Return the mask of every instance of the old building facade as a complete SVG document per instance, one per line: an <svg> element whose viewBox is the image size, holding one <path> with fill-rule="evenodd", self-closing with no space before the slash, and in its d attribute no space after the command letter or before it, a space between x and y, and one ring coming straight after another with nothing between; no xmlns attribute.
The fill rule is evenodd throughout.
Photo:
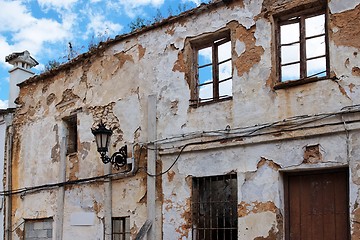
<svg viewBox="0 0 360 240"><path fill-rule="evenodd" d="M12 191L7 204L9 212L4 239L134 239L142 234L141 228L148 219L152 226L146 234L149 239L360 239L359 177L360 161L360 112L359 101L360 1L322 0L235 0L214 2L126 35L119 36L53 70L22 82L13 124L11 172ZM113 131L109 155L127 144L127 153L133 160L133 171L125 173L101 162L92 131L101 123Z"/></svg>

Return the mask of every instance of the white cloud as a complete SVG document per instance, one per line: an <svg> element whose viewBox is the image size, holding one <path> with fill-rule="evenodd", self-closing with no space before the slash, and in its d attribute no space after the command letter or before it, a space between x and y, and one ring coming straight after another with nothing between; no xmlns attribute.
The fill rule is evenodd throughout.
<svg viewBox="0 0 360 240"><path fill-rule="evenodd" d="M98 35L106 37L106 36L115 35L119 33L123 28L123 26L119 24L106 20L104 16L99 14L95 14L97 15L91 15L90 17L90 21L87 26L87 30L86 35L89 35L94 34L98 36Z"/></svg>
<svg viewBox="0 0 360 240"><path fill-rule="evenodd" d="M2 12L0 15L0 22L2 23L0 26L0 58L4 59L5 56L13 52L18 52L28 50L33 56L41 51L45 51L44 46L45 43L54 43L63 41L72 37L71 31L76 19L74 15L70 13L65 15L62 23L55 20L43 18L39 19L35 18L26 6L24 2L18 1L8 1L0 0L0 4L2 8ZM65 3L69 3L74 0L68 1ZM67 6L64 2L62 6ZM46 1L49 3L53 1Z"/></svg>
<svg viewBox="0 0 360 240"><path fill-rule="evenodd" d="M200 6L201 0L182 0L183 3L190 2L194 3L198 6L199 4Z"/></svg>
<svg viewBox="0 0 360 240"><path fill-rule="evenodd" d="M0 0L1 11L0 18L0 32L7 31L13 32L26 26L34 22L33 18L28 10L24 5L22 5L21 1L8 1Z"/></svg>
<svg viewBox="0 0 360 240"><path fill-rule="evenodd" d="M8 100L0 100L0 109L7 109L8 107Z"/></svg>
<svg viewBox="0 0 360 240"><path fill-rule="evenodd" d="M127 15L132 18L136 17L138 15L142 15L143 13L143 7L150 6L157 8L159 8L164 4L164 0L131 0L133 1L125 0L120 0L116 1L106 1L107 7L108 8L113 10L117 10L120 14L124 10L126 14Z"/></svg>
<svg viewBox="0 0 360 240"><path fill-rule="evenodd" d="M52 9L58 10L63 9L69 9L79 0L38 0L39 5L45 10Z"/></svg>

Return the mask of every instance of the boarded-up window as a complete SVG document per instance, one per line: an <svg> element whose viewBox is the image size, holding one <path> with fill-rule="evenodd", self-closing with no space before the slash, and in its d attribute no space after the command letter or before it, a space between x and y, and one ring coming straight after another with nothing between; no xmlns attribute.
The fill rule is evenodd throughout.
<svg viewBox="0 0 360 240"><path fill-rule="evenodd" d="M193 178L192 204L193 236L194 240L206 239L207 240L230 240L237 239L237 227L238 223L237 204L237 177L234 173L230 175L214 176L209 177Z"/></svg>
<svg viewBox="0 0 360 240"><path fill-rule="evenodd" d="M50 240L54 238L52 238L53 226L53 219L51 218L46 218L48 219L43 219L25 220L25 224L24 237L25 240L35 240L39 239L44 240Z"/></svg>
<svg viewBox="0 0 360 240"><path fill-rule="evenodd" d="M116 218L112 218L112 240L130 240L130 218L128 217L114 217Z"/></svg>
<svg viewBox="0 0 360 240"><path fill-rule="evenodd" d="M282 15L278 17L277 40L277 44L278 66L280 82L291 81L295 80L324 78L328 76L329 71L327 38L326 17L326 5L324 1L320 1L316 6L312 6L303 11L296 11L290 14Z"/></svg>
<svg viewBox="0 0 360 240"><path fill-rule="evenodd" d="M77 119L76 115L73 116L71 116L64 119L66 125L67 131L67 154L77 153Z"/></svg>
<svg viewBox="0 0 360 240"><path fill-rule="evenodd" d="M192 47L194 51L194 57L193 61L194 65L194 69L193 78L195 82L192 97L191 103L195 104L218 101L231 98L232 96L232 59L231 50L230 31L224 31L219 33L195 40L191 42Z"/></svg>

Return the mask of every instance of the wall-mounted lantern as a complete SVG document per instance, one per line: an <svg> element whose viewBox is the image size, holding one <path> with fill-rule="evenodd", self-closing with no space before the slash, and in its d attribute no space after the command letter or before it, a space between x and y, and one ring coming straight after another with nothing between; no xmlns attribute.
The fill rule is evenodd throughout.
<svg viewBox="0 0 360 240"><path fill-rule="evenodd" d="M118 150L120 151L115 152L111 157L107 156L108 149L112 132L113 134L112 130L106 128L104 124L100 123L96 129L91 129L92 132L95 137L95 140L97 145L97 149L101 156L101 158L104 164L106 164L110 162L113 166L115 168L118 170L128 164L130 164L132 164L132 161L128 163L127 154L127 146L125 145Z"/></svg>

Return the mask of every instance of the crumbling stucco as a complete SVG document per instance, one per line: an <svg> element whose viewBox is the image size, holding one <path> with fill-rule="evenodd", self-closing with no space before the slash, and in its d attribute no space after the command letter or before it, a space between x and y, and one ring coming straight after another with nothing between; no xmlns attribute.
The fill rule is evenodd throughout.
<svg viewBox="0 0 360 240"><path fill-rule="evenodd" d="M276 69L274 59L274 28L273 15L290 10L300 4L314 4L315 0L298 1L244 0L225 5L221 2L179 20L110 42L90 54L82 56L62 69L37 77L21 86L16 117L14 121L13 162L13 189L59 182L61 142L65 135L63 119L76 113L78 121L78 152L66 157L66 180L76 180L105 175L109 169L101 161L90 129L102 123L113 130L109 155L126 143L130 157L133 145L140 148L134 155L139 158L139 171L132 177L111 180L112 196L106 194L104 181L65 186L64 219L64 239L103 239L106 215L110 208L113 217L130 216L131 233L133 240L147 218L147 163L148 119L148 95L157 95L157 135L159 151L157 158L157 173L161 175L156 178L157 210L162 213L158 218L164 239L191 239L192 222L191 218L192 178L237 173L237 193L238 239L275 240L283 239L285 219L283 171L302 171L349 166L350 175L351 239L357 239L359 235L359 165L355 163L360 157L356 107L352 114L345 114L346 106L359 104L359 31L360 7L351 2L330 1L329 30L329 54L332 79L276 90L272 88L276 82ZM226 28L230 29L233 64L232 100L192 108L189 104L192 88L197 84L193 82L191 40L218 33ZM12 222L17 224L24 218L56 217L59 211L57 203L58 188L12 196ZM95 222L84 231L71 224L71 215L80 212L95 213ZM340 115L333 115L303 123L304 116L343 111ZM14 240L22 238L22 227L13 234ZM189 146L180 153L180 149L190 142L198 142L197 146ZM175 165L165 174L160 174L175 162ZM112 206L105 205L108 198L112 199Z"/></svg>

